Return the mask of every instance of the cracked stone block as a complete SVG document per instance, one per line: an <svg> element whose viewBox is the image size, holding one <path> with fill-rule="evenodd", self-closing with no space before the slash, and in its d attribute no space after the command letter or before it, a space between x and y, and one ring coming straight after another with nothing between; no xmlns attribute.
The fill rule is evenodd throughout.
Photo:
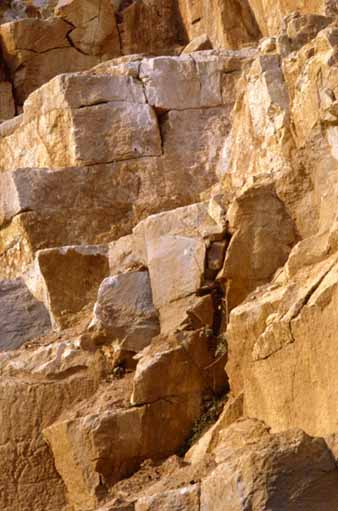
<svg viewBox="0 0 338 511"><path fill-rule="evenodd" d="M36 167L59 168L132 159L149 156L162 156L161 138L157 118L152 108L144 102L142 87L131 77L91 77L79 74L76 78L59 76L34 93L28 100L19 126L0 139L0 147L3 151L0 165L5 171L9 168Z"/></svg>
<svg viewBox="0 0 338 511"><path fill-rule="evenodd" d="M133 232L135 237L138 241L139 256L149 268L154 303L157 308L161 308L170 303L193 294L200 288L204 276L207 239L223 238L224 226L217 224L208 214L208 203L199 203L151 216L136 226Z"/></svg>
<svg viewBox="0 0 338 511"><path fill-rule="evenodd" d="M0 36L2 52L6 63L9 69L17 102L21 106L29 94L55 76L61 73L72 71L81 71L92 67L100 61L97 57L86 55L73 48L67 38L71 25L59 18L54 17L45 20L39 19L27 18L0 25Z"/></svg>
<svg viewBox="0 0 338 511"><path fill-rule="evenodd" d="M0 351L14 350L37 337L47 334L51 328L51 323L48 311L44 304L36 299L31 293L22 278L11 281L0 281Z"/></svg>
<svg viewBox="0 0 338 511"><path fill-rule="evenodd" d="M198 395L187 400L184 397L158 401L149 405L113 411L107 410L102 413L57 422L44 430L44 435L53 453L56 467L67 488L69 503L77 509L89 509L98 507L98 503L106 496L108 486L133 473L145 459L162 459L176 451L188 436L192 426L200 412L200 399Z"/></svg>
<svg viewBox="0 0 338 511"><path fill-rule="evenodd" d="M68 36L73 46L81 52L87 55L99 56L103 59L109 59L121 55L120 40L115 15L115 9L113 3L109 0L92 0L91 2L80 0L64 0L58 2L55 11L55 15L70 23L73 27L69 32Z"/></svg>
<svg viewBox="0 0 338 511"><path fill-rule="evenodd" d="M168 399L172 396L187 396L201 395L204 389L212 389L213 375L206 370L215 360L211 351L208 340L202 330L190 332L182 332L165 336L161 335L153 341L151 345L138 355L138 363L134 379L131 400L132 405L138 405L155 402L161 399ZM223 370L224 380L226 376Z"/></svg>
<svg viewBox="0 0 338 511"><path fill-rule="evenodd" d="M12 172L0 173L0 245L0 274L2 278L14 278L25 270L33 260L36 252L41 249L68 245L105 243L120 237L130 231L135 222L132 206L137 197L138 182L135 178L135 169L128 165L117 168L113 165L64 169L59 171L32 169L19 169Z"/></svg>

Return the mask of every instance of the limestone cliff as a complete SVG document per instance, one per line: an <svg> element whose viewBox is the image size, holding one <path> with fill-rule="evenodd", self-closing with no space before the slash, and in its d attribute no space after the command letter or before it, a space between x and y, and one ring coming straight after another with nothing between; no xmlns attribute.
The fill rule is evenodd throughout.
<svg viewBox="0 0 338 511"><path fill-rule="evenodd" d="M332 0L5 0L0 7L0 511L338 511L338 380L335 373L338 361L338 3Z"/></svg>

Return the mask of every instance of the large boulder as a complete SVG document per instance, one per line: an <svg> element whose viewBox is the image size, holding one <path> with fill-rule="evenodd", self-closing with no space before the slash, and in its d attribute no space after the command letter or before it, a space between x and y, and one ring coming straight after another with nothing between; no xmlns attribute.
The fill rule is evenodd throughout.
<svg viewBox="0 0 338 511"><path fill-rule="evenodd" d="M128 409L105 410L106 412L57 422L50 427L45 429L44 434L52 450L56 466L67 488L69 501L75 508L81 510L93 508L106 496L110 485L133 472L143 460L148 458L159 459L169 455L179 448L187 437L193 424L200 412L200 399L195 395L195 399L187 400L173 397L170 401L160 400L152 404Z"/></svg>
<svg viewBox="0 0 338 511"><path fill-rule="evenodd" d="M268 509L275 511L301 511L305 506L312 511L333 510L338 504L338 491L337 487L338 473L332 456L323 439L309 437L300 430L292 430L288 432L272 435L264 424L251 419L247 419L235 423L223 432L221 444L215 450L218 466L201 484L201 511L220 511L226 509L237 511L249 509L256 511L264 511Z"/></svg>

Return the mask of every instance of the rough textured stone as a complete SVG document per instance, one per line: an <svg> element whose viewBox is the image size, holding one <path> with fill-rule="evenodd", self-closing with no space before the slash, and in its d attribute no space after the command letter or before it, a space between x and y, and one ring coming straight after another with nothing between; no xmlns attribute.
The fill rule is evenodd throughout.
<svg viewBox="0 0 338 511"><path fill-rule="evenodd" d="M308 0L305 2L301 0L279 0L277 4L272 2L269 0L248 0L261 30L264 35L275 35L279 32L282 22L283 17L294 11L298 11L304 14L307 13L313 13L324 14L329 6L329 3L324 0Z"/></svg>
<svg viewBox="0 0 338 511"><path fill-rule="evenodd" d="M10 82L4 81L0 83L0 122L10 119L14 117L16 109L15 108L15 104L13 96L12 86Z"/></svg>
<svg viewBox="0 0 338 511"><path fill-rule="evenodd" d="M18 279L13 281L0 281L0 307L1 311L0 324L0 351L12 350L18 348L25 343L45 334L50 330L51 326L48 309L32 295L22 279Z"/></svg>
<svg viewBox="0 0 338 511"><path fill-rule="evenodd" d="M244 510L249 506L255 511L267 509L278 510L302 510L308 502L313 510L335 509L338 501L337 482L338 474L332 457L323 439L313 439L299 430L294 430L284 433L271 435L262 423L251 420L244 420L234 424L224 431L223 446L216 450L216 458L219 465L202 483L201 492L201 510L206 511L212 507L215 511L223 510L225 505L230 510Z"/></svg>
<svg viewBox="0 0 338 511"><path fill-rule="evenodd" d="M129 54L146 52L153 53L166 53L181 42L186 40L182 31L182 25L177 11L176 2L173 0L162 0L160 3L155 0L140 0L133 2L120 2L120 6L117 17L119 32L121 41L122 53L125 55Z"/></svg>
<svg viewBox="0 0 338 511"><path fill-rule="evenodd" d="M183 19L185 28L190 38L198 36L204 33L208 35L214 47L238 48L245 43L252 43L259 38L260 33L254 17L247 1L229 0L224 1L216 0L209 1L207 0L179 0L180 11Z"/></svg>
<svg viewBox="0 0 338 511"><path fill-rule="evenodd" d="M261 186L254 186L249 188L236 198L228 212L229 226L232 236L226 255L223 268L218 278L227 279L227 297L229 310L240 304L249 293L259 286L269 281L277 269L284 264L292 247L296 240L294 225L286 210L284 205L278 198L272 188Z"/></svg>
<svg viewBox="0 0 338 511"><path fill-rule="evenodd" d="M121 51L119 35L116 23L114 4L108 0L80 1L82 0L62 0L58 2L55 11L55 15L61 18L65 21L71 24L72 28L68 34L71 44L82 53L88 55L99 56L103 59L119 56Z"/></svg>
<svg viewBox="0 0 338 511"><path fill-rule="evenodd" d="M189 54L194 52L197 51L207 50L212 49L212 45L210 41L208 36L205 34L203 34L193 39L184 49L182 53L183 54Z"/></svg>
<svg viewBox="0 0 338 511"><path fill-rule="evenodd" d="M169 402L161 401L150 405L113 412L108 411L104 413L56 423L43 431L52 449L58 471L62 476L67 488L70 502L78 508L94 507L98 500L104 496L108 485L134 471L142 460L152 457L159 458L166 456L178 448L188 435L191 427L199 413L200 405L198 396L188 402L181 399L173 399ZM165 430L161 427L166 424Z"/></svg>
<svg viewBox="0 0 338 511"><path fill-rule="evenodd" d="M183 509L191 511L199 511L200 508L199 503L199 485L191 485L191 486L165 492L161 494L140 498L135 505L135 511L155 511L159 509L166 511L179 511Z"/></svg>
<svg viewBox="0 0 338 511"><path fill-rule="evenodd" d="M0 69L0 277L6 280L0 284L0 339L7 351L0 353L0 508L9 511L136 511L149 510L225 511L332 511L338 509L337 478L337 346L338 156L337 1L249 0L60 0L53 16L56 0L4 0L0 6L0 33L2 54ZM43 331L40 318L48 318L47 308L57 331ZM193 51L209 43L214 49Z"/></svg>
<svg viewBox="0 0 338 511"><path fill-rule="evenodd" d="M130 167L117 168L113 165L78 168L69 168L58 171L31 169L21 169L14 172L0 174L0 180L2 192L0 200L0 223L3 227L0 233L1 274L3 278L12 278L23 272L33 260L37 250L66 245L84 244L108 242L128 232L136 222L133 211L133 202L138 196L138 183Z"/></svg>
<svg viewBox="0 0 338 511"><path fill-rule="evenodd" d="M103 279L108 275L109 269L108 259L105 248L92 246L91 247L79 246L43 250L38 252L35 264L38 280L43 280L37 284L42 287L44 300L50 312L54 328L60 329L70 325L74 314L78 313L86 306L94 303L97 291Z"/></svg>
<svg viewBox="0 0 338 511"><path fill-rule="evenodd" d="M83 54L72 47L67 36L72 26L59 18L51 18L43 20L27 18L0 25L0 33L1 47L6 62L9 68L17 100L21 106L30 93L61 72L78 71L90 68L98 63L98 58Z"/></svg>
<svg viewBox="0 0 338 511"><path fill-rule="evenodd" d="M152 300L152 291L150 286L149 275L147 271L140 272L130 272L106 278L100 286L94 309L94 316L92 325L96 324L103 328L111 339L118 343L119 348L132 352L139 352L149 344L154 336L159 333L159 328L158 315Z"/></svg>
<svg viewBox="0 0 338 511"><path fill-rule="evenodd" d="M216 423L206 431L202 437L192 446L186 454L185 458L189 463L196 464L202 462L205 457L216 449L220 445L222 445L222 439L221 435L224 430L243 416L243 393L234 398L230 397L225 405L222 413Z"/></svg>
<svg viewBox="0 0 338 511"><path fill-rule="evenodd" d="M1 398L0 418L1 422L0 446L1 456L1 501L1 508L5 511L12 511L20 508L24 511L30 511L32 508L37 511L56 511L62 509L66 503L65 489L62 481L55 469L53 457L41 435L41 429L53 423L62 411L75 405L76 400L88 398L95 390L95 380L85 371L61 382L57 380L53 382L31 380L29 373L24 379L2 374L0 390Z"/></svg>

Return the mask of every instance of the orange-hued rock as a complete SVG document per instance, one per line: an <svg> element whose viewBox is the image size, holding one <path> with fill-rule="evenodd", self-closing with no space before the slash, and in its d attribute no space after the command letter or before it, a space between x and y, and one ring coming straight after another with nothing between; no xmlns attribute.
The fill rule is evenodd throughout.
<svg viewBox="0 0 338 511"><path fill-rule="evenodd" d="M70 377L62 380L54 371L55 379L47 380L43 367L34 377L34 368L42 362L40 353L30 362L28 352L24 351L21 355L21 361L14 361L13 365L6 370L2 361L7 359L6 355L0 359L1 371L1 384L0 388L1 400L0 416L1 422L0 440L1 444L0 449L1 454L0 469L1 473L0 486L1 490L0 495L1 508L5 511L11 511L15 509L43 511L60 511L66 504L65 487L55 468L53 457L42 437L41 430L55 421L62 411L73 407L76 401L88 398L96 389L97 381L85 367L82 360L82 372L78 367L70 371ZM43 361L48 361L48 355Z"/></svg>
<svg viewBox="0 0 338 511"><path fill-rule="evenodd" d="M77 0L61 0L56 4L55 15L72 25L67 36L74 47L82 53L89 55L97 56L104 60L114 57L119 56L121 52L119 35L116 22L114 4L108 0L93 0L89 1Z"/></svg>
<svg viewBox="0 0 338 511"><path fill-rule="evenodd" d="M192 39L203 34L207 34L214 48L224 47L229 48L238 48L245 44L252 44L260 38L260 31L248 1L234 0L179 0L179 6L185 29L190 39Z"/></svg>
<svg viewBox="0 0 338 511"><path fill-rule="evenodd" d="M191 399L174 398L167 402L163 400L148 405L113 411L108 410L103 413L57 422L44 430L44 434L52 450L57 469L66 485L69 502L78 510L94 507L106 494L110 484L132 473L145 458L162 458L170 454L178 448L188 435L194 421L198 417L200 408L200 398L196 395Z"/></svg>
<svg viewBox="0 0 338 511"><path fill-rule="evenodd" d="M296 240L295 230L292 220L288 214L284 205L278 198L273 188L269 186L251 186L237 197L232 204L227 215L232 237L227 250L223 267L218 277L227 281L227 296L229 311L238 305L257 287L270 281L277 269L281 267L287 259L290 251Z"/></svg>
<svg viewBox="0 0 338 511"><path fill-rule="evenodd" d="M273 435L263 423L250 419L238 421L223 432L222 443L215 451L218 467L202 482L200 510L207 511L211 508L216 511L227 509L236 511L243 510L249 505L254 511L273 510L302 510L305 502L313 510L335 509L338 502L337 479L338 475L333 458L323 439L314 439L297 429Z"/></svg>
<svg viewBox="0 0 338 511"><path fill-rule="evenodd" d="M41 250L37 252L35 264L36 280L36 286L40 291L44 302L50 313L54 329L61 329L71 325L72 317L86 306L95 303L97 291L102 281L109 274L109 265L105 247L85 246L75 246Z"/></svg>
<svg viewBox="0 0 338 511"><path fill-rule="evenodd" d="M118 2L120 4L117 15L117 20L120 37L122 53L124 55L147 52L151 54L154 53L160 53L167 54L181 43L186 41L186 37L182 29L182 25L175 0L163 0L159 2L156 0L139 0L132 2Z"/></svg>
<svg viewBox="0 0 338 511"><path fill-rule="evenodd" d="M329 14L333 13L334 2L323 0L306 0L305 2L302 0L278 0L277 2L273 2L270 0L248 0L260 28L260 29L264 35L276 35L279 31L281 27L283 18L292 12L297 11L301 12L303 14L312 13L323 14L327 13ZM332 7L330 9L330 3Z"/></svg>
<svg viewBox="0 0 338 511"><path fill-rule="evenodd" d="M12 511L337 511L338 507L338 378L338 213L338 5L332 0L3 0L0 9L0 510Z"/></svg>

